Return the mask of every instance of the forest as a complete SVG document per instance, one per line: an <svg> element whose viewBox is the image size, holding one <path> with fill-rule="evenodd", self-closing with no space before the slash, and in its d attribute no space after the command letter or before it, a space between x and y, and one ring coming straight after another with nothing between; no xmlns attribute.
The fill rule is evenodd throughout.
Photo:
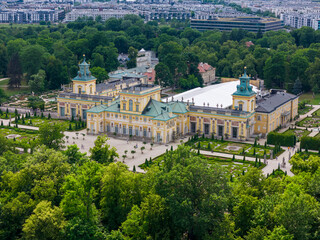
<svg viewBox="0 0 320 240"><path fill-rule="evenodd" d="M145 23L140 17L133 15L128 15L121 19L112 18L105 22L100 19L81 19L67 24L49 25L8 25L0 27L0 74L4 77L10 77L10 85L18 88L22 81L26 81L33 92L42 92L46 90L60 88L61 84L67 83L76 75L78 68L77 63L83 59L83 53L90 63L92 74L97 77L98 81L102 81L108 78L108 72L115 70L120 66L117 57L119 53L128 53L130 58L126 67L135 67L135 60L138 51L142 48L155 51L160 61L156 68L157 82L164 86L188 89L202 85L202 79L198 72L197 66L199 62L206 62L216 68L216 75L220 77L238 77L243 71L244 66L247 66L247 71L252 77L264 79L267 88L283 88L293 92L294 84L298 80L302 85L302 90L306 92L311 91L318 94L320 85L320 32L308 27L304 27L290 32L285 31L271 32L254 34L241 29L235 29L230 32L209 31L199 32L188 27L188 23L173 21L168 23L152 21ZM245 46L248 41L253 42L250 47Z"/></svg>
<svg viewBox="0 0 320 240"><path fill-rule="evenodd" d="M187 145L181 145L175 150L169 150L163 156L163 160L157 164L152 164L153 159L148 161L149 167L145 174L129 171L124 163L115 160L118 156L116 149L109 147L107 136L99 136L90 150L90 157L80 152L76 145L71 145L64 149L62 128L58 125L45 124L41 127L32 149L32 153L18 153L13 141L0 136L0 239L38 239L103 240L187 239L194 240L212 239L219 240L303 240L319 239L320 221L320 190L319 186L320 176L320 157L315 154L301 153L294 155L291 161L295 177L271 175L265 178L260 169L252 167L241 174L234 174L227 172L224 166L215 163L210 164Z"/></svg>

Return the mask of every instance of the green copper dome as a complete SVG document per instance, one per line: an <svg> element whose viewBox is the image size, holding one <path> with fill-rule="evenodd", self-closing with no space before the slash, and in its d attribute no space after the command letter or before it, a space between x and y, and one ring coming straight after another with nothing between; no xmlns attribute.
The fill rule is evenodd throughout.
<svg viewBox="0 0 320 240"><path fill-rule="evenodd" d="M237 85L237 91L233 93L233 95L244 96L251 96L256 94L257 93L252 90L252 86L250 86L250 78L246 73L246 69L245 67L244 73L242 77L240 77L240 85Z"/></svg>
<svg viewBox="0 0 320 240"><path fill-rule="evenodd" d="M72 80L81 81L88 81L95 80L97 79L93 76L91 74L90 69L89 71L90 64L89 64L85 61L85 57L84 55L84 59L82 63L79 63L79 70L77 76Z"/></svg>

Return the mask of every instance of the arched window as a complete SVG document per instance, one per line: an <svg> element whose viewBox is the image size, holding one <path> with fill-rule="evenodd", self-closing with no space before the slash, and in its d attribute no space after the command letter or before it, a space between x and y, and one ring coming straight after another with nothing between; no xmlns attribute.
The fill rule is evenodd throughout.
<svg viewBox="0 0 320 240"><path fill-rule="evenodd" d="M129 111L133 111L133 101L131 100L129 100Z"/></svg>
<svg viewBox="0 0 320 240"><path fill-rule="evenodd" d="M78 87L78 93L81 94L82 88L80 87Z"/></svg>

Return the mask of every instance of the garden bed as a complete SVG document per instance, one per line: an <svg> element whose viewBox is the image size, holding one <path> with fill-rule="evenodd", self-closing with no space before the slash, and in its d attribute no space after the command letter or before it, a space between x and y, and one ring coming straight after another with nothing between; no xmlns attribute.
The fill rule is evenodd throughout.
<svg viewBox="0 0 320 240"><path fill-rule="evenodd" d="M238 176L242 174L252 167L256 167L260 169L264 168L266 166L264 163L260 162L236 160L231 159L227 158L210 156L204 155L198 155L202 158L208 161L208 164L218 164L225 168L225 173L234 176ZM146 170L153 165L156 165L161 166L161 163L164 159L165 153L151 160L151 159L147 160L147 158L144 164L139 165L140 168Z"/></svg>
<svg viewBox="0 0 320 240"><path fill-rule="evenodd" d="M282 133L285 134L293 134L291 133L295 134L298 139L301 139L301 137L306 136L308 136L311 132L307 130L303 129L289 129L284 132Z"/></svg>
<svg viewBox="0 0 320 240"><path fill-rule="evenodd" d="M273 149L272 147L266 146L262 146L258 144L255 147L253 144L233 142L228 141L214 140L203 138L198 138L200 139L195 141L193 140L189 140L186 145L190 145L192 148L197 149L215 152L225 153L229 154L238 155L244 155L249 157L253 157L264 158L265 154L267 159L270 159L270 154ZM277 154L272 157L274 158L278 155L280 155L283 151L284 150L280 150Z"/></svg>
<svg viewBox="0 0 320 240"><path fill-rule="evenodd" d="M13 121L14 125L16 123L20 125L24 125L31 126L40 127L44 124L49 123L55 124L59 124L63 125L66 131L72 131L76 130L78 131L86 128L86 124L85 122L73 121L66 120L52 119L50 117L50 119L43 117L36 117L38 116L34 117L21 118L18 120Z"/></svg>
<svg viewBox="0 0 320 240"><path fill-rule="evenodd" d="M306 106L305 108L301 109L298 110L298 114L301 115L303 115L309 112L313 109L311 106Z"/></svg>

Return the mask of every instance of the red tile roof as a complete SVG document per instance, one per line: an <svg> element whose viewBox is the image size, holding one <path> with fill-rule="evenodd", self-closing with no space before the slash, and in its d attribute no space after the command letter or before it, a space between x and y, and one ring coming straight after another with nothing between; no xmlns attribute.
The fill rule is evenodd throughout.
<svg viewBox="0 0 320 240"><path fill-rule="evenodd" d="M213 69L213 67L207 63L202 63L202 62L198 64L198 67L199 73L203 73L209 70Z"/></svg>

